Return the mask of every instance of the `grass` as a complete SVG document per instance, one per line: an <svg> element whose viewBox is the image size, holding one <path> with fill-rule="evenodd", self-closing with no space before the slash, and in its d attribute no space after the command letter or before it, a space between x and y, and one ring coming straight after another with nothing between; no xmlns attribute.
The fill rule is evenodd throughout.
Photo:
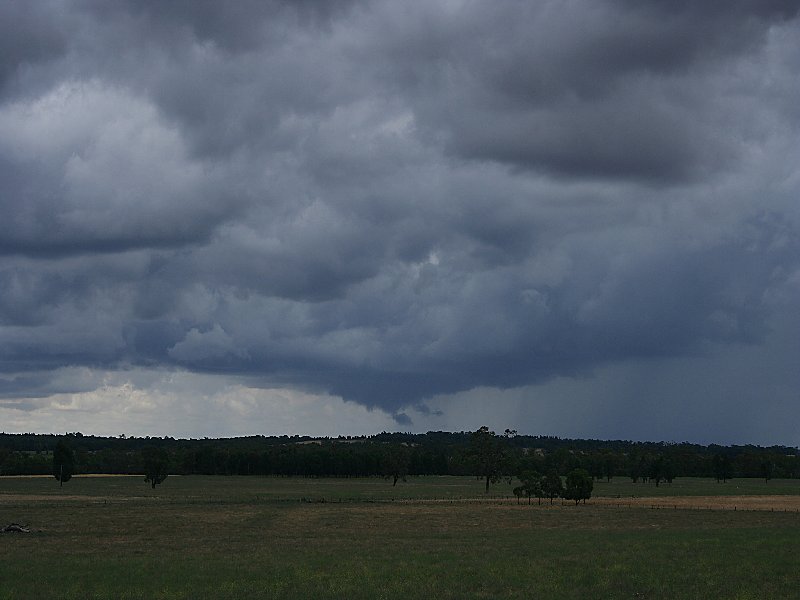
<svg viewBox="0 0 800 600"><path fill-rule="evenodd" d="M85 497L91 501L111 500L118 498L141 500L157 498L163 501L235 502L296 501L302 498L312 501L388 502L393 500L460 499L488 499L513 497L512 486L503 482L492 486L488 494L484 494L484 482L473 477L457 477L437 476L409 478L407 483L400 482L394 487L381 478L285 478L198 476L170 476L165 484L152 491L143 481L143 476L76 476L60 488L52 477L0 477L0 499L6 494L29 494L51 499L67 496ZM635 497L759 495L800 495L800 479L776 479L766 483L761 479L732 479L725 483L717 483L714 479L696 478L677 478L672 484L632 483L629 478L618 477L609 482L600 479L594 483L593 497Z"/></svg>
<svg viewBox="0 0 800 600"><path fill-rule="evenodd" d="M654 483L632 483L629 478L618 477L609 482L600 480L595 482L593 495L611 497L706 496L757 495L800 495L800 479L777 479L766 482L762 479L742 478L731 479L726 482L721 482L708 478L677 478L671 484L662 482L657 488Z"/></svg>
<svg viewBox="0 0 800 600"><path fill-rule="evenodd" d="M173 475L153 493L143 482L143 477L88 477L76 476L60 489L53 478L26 478L0 477L0 498L6 493L45 495L51 497L62 495L74 495L112 498L121 497L174 499L183 502L189 500L212 501L296 501L300 499L336 501L383 501L417 499L446 499L484 497L482 482L470 477L425 477L411 478L408 483L399 482L395 487L382 478L284 478L200 476L178 477ZM505 497L511 494L510 487L504 484L492 487L487 497Z"/></svg>
<svg viewBox="0 0 800 600"><path fill-rule="evenodd" d="M518 506L514 503L384 502L374 500L480 497L482 486L472 478L421 478L395 488L383 480L312 480L230 477L171 477L154 491L139 478L77 478L60 488L53 479L0 478L0 525L14 520L32 526L33 534L0 534L0 599L55 598L460 598L794 598L797 594L797 558L800 551L800 514L791 513L660 510L598 506ZM680 489L697 495L710 484L697 480ZM301 497L345 501L320 503L298 501ZM507 494L506 484L495 490Z"/></svg>

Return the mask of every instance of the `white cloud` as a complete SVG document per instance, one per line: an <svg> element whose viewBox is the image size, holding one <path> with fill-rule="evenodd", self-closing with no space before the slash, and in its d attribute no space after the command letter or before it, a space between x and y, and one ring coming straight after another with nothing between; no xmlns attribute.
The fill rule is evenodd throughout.
<svg viewBox="0 0 800 600"><path fill-rule="evenodd" d="M89 434L116 436L120 434L143 436L204 437L293 434L319 436L358 435L396 429L397 425L392 416L379 409L370 409L334 396L310 394L287 388L252 388L234 378L178 372L136 370L121 372L87 372L82 372L101 384L95 389L71 393L58 393L35 399L0 399L0 419L6 432L42 432L80 431Z"/></svg>

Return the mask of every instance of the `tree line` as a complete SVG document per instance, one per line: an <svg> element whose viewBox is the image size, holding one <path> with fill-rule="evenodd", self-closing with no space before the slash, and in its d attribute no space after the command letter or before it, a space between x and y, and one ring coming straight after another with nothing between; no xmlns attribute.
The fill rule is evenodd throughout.
<svg viewBox="0 0 800 600"><path fill-rule="evenodd" d="M486 486L502 477L520 477L526 473L536 473L543 477L554 472L563 477L576 470L584 471L591 480L630 477L633 482L649 482L659 485L676 477L715 477L721 482L733 477L761 477L768 481L772 478L800 477L800 458L797 447L728 446L592 440L566 440L550 437L517 435L512 429L498 435L484 427L474 432L430 432L426 434L385 433L363 437L315 438L299 436L258 436L218 439L182 439L150 437L103 437L69 433L63 436L28 434L0 434L0 475L52 474L55 448L60 442L71 451L74 473L142 474L157 454L167 472L178 474L332 477L388 477L395 483L408 476L431 475L470 475L483 477Z"/></svg>

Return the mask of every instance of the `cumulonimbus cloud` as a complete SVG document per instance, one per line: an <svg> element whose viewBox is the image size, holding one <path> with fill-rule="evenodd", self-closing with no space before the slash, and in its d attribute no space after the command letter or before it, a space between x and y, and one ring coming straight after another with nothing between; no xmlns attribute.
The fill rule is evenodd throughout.
<svg viewBox="0 0 800 600"><path fill-rule="evenodd" d="M30 42L0 57L0 366L10 382L5 397L45 390L40 374L71 364L103 368L138 365L246 375L262 383L320 389L392 411L432 396L483 386L509 388L582 373L618 361L688 355L710 344L758 344L795 296L800 260L797 83L800 50L795 2L634 3L611 1L570 3L344 2L321 9L314 3L58 3L59 21L29 8L21 21Z"/></svg>

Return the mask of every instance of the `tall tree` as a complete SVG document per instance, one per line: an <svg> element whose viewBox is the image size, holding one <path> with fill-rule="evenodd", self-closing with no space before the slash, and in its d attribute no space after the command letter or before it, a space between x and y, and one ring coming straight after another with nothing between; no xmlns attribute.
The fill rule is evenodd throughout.
<svg viewBox="0 0 800 600"><path fill-rule="evenodd" d="M406 446L399 444L390 444L384 450L381 457L381 470L385 479L393 479L393 488L400 479L405 483L409 470L411 456L409 450Z"/></svg>
<svg viewBox="0 0 800 600"><path fill-rule="evenodd" d="M765 479L766 484L772 478L774 471L774 463L768 458L761 462L760 467L760 473L761 477Z"/></svg>
<svg viewBox="0 0 800 600"><path fill-rule="evenodd" d="M617 466L617 460L615 455L611 451L607 451L603 453L603 458L602 462L603 466L603 473L607 480L607 482L611 482L616 470Z"/></svg>
<svg viewBox="0 0 800 600"><path fill-rule="evenodd" d="M519 478L522 484L522 491L528 499L528 504L530 504L532 496L537 496L540 505L541 503L541 498L545 496L542 485L542 477L538 472L532 471L525 471L519 474Z"/></svg>
<svg viewBox="0 0 800 600"><path fill-rule="evenodd" d="M63 483L70 480L74 471L74 455L72 450L68 443L65 439L59 439L53 451L53 474L63 487Z"/></svg>
<svg viewBox="0 0 800 600"><path fill-rule="evenodd" d="M145 474L145 482L150 482L153 489L167 478L168 474L168 454L163 448L147 447L142 450L143 463Z"/></svg>
<svg viewBox="0 0 800 600"><path fill-rule="evenodd" d="M660 454L651 460L648 469L648 474L650 479L655 482L656 487L659 487L660 482L665 478L665 458Z"/></svg>
<svg viewBox="0 0 800 600"><path fill-rule="evenodd" d="M471 434L468 452L478 475L485 479L485 491L488 492L490 483L495 483L505 475L509 465L509 456L506 446L506 442L502 437L498 436L486 426L483 426ZM506 429L506 438L513 437L516 432Z"/></svg>
<svg viewBox="0 0 800 600"><path fill-rule="evenodd" d="M555 470L550 470L543 480L542 485L544 495L550 499L550 503L553 504L554 498L558 497L562 494L564 489L562 479Z"/></svg>
<svg viewBox="0 0 800 600"><path fill-rule="evenodd" d="M719 453L714 456L713 461L714 476L718 482L722 481L724 484L731 476L731 461L729 455Z"/></svg>
<svg viewBox="0 0 800 600"><path fill-rule="evenodd" d="M567 474L566 479L566 484L564 492L564 498L574 500L576 505L582 500L585 505L586 499L590 498L593 487L593 482L592 478L586 470L582 469L576 469Z"/></svg>
<svg viewBox="0 0 800 600"><path fill-rule="evenodd" d="M638 456L635 455L629 458L629 475L631 479L634 484L638 483L639 480L642 475L641 466L642 466Z"/></svg>

